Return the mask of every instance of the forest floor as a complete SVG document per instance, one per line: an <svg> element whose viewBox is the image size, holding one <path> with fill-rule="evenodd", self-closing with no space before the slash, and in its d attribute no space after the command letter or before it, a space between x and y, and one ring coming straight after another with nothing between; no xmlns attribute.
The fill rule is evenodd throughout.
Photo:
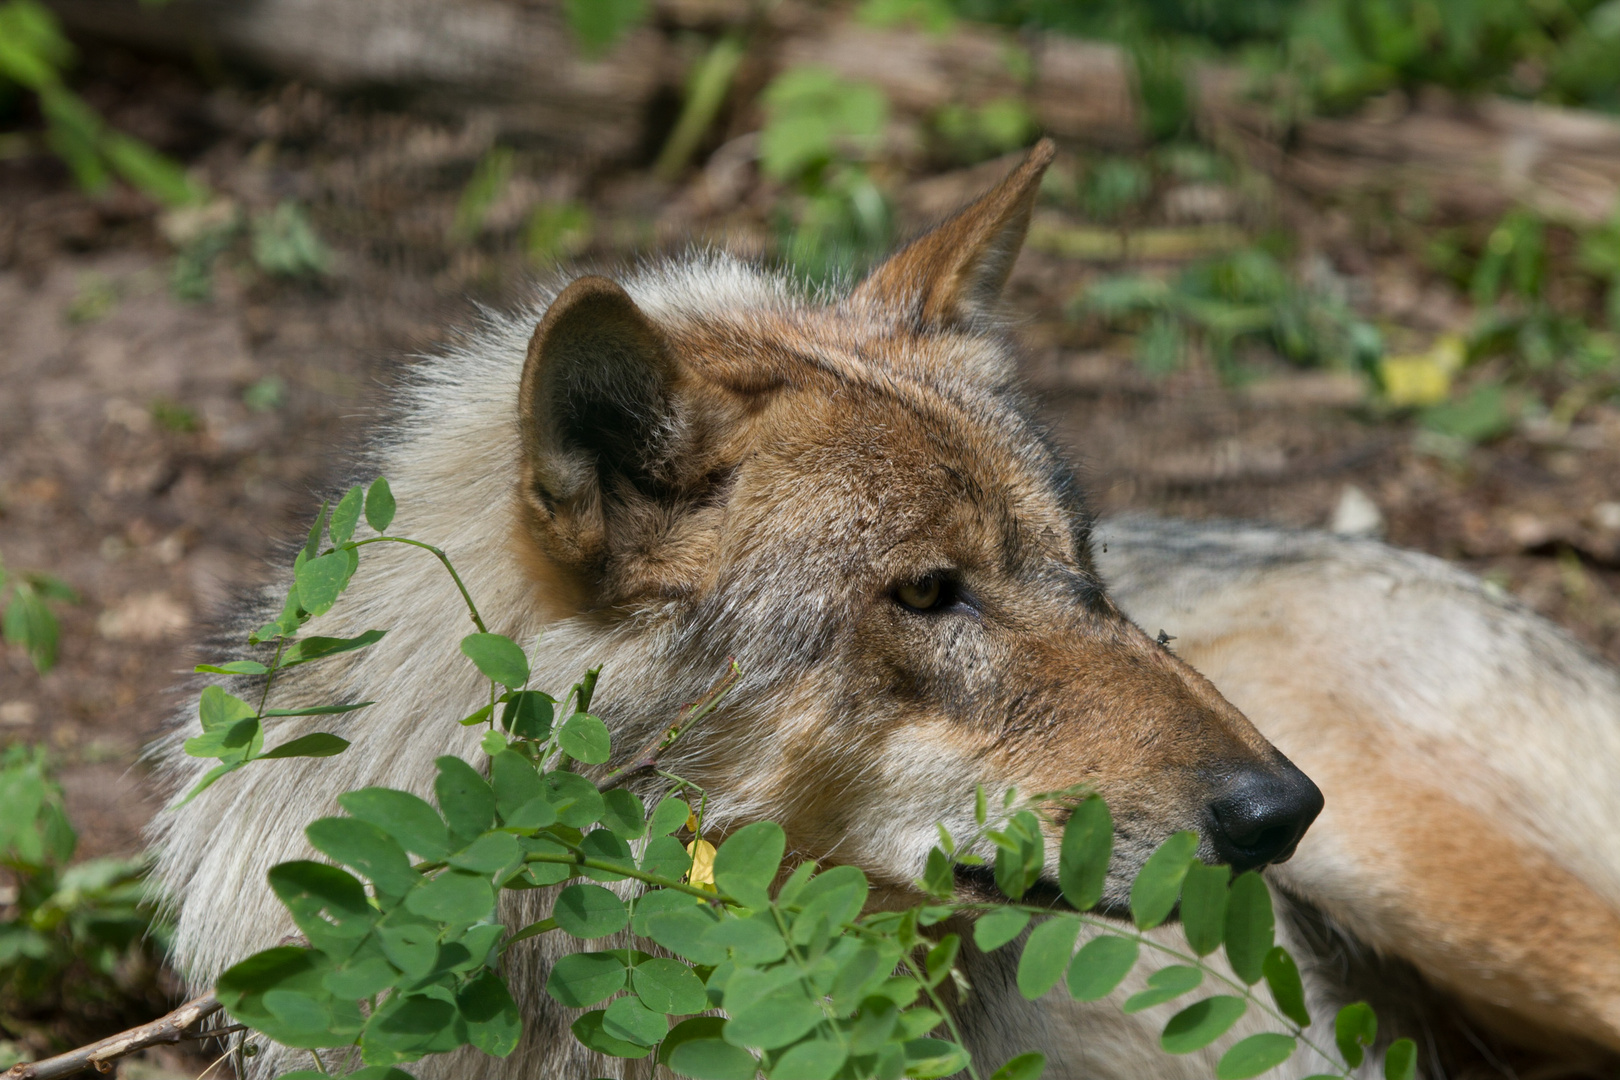
<svg viewBox="0 0 1620 1080"><path fill-rule="evenodd" d="M769 242L769 205L747 178L701 169L683 186L662 184L640 169L588 174L562 166L515 174L507 204L491 207L481 238L454 239L457 201L489 142L477 129L285 86L209 86L180 70L112 56L84 92L114 123L185 159L242 213L265 212L288 198L304 205L333 257L324 274L284 281L256 269L242 237L218 259L207 299L180 299L172 285L177 237L189 226L126 191L87 197L50 158L0 160L0 545L7 567L50 572L71 584L83 601L62 608L61 663L41 679L19 649L0 651L0 742L43 742L55 752L83 855L133 852L158 802L138 755L182 700L175 688L202 655L195 644L305 528L320 496L399 372L476 316L475 303L512 304L539 273L506 226L541 198L580 199L595 222L583 258L599 266L699 239L758 253ZM1127 266L1054 255L1035 247L1020 259L1008 296L1029 346L1026 376L1099 509L1258 519L1324 529L1370 498L1390 542L1450 558L1498 583L1612 661L1620 662L1620 408L1589 405L1566 431L1520 431L1489 444L1439 454L1410 419L1373 408L1355 375L1272 364L1240 386L1224 385L1206 363L1160 379L1142 373L1126 340L1066 313L1081 286ZM1464 296L1347 210L1274 190L1228 213L1240 228L1286 231L1345 280L1361 317L1416 339L1464 329L1474 315ZM1001 166L895 179L902 235L985 186ZM1037 230L1083 226L1071 209L1043 207Z"/></svg>

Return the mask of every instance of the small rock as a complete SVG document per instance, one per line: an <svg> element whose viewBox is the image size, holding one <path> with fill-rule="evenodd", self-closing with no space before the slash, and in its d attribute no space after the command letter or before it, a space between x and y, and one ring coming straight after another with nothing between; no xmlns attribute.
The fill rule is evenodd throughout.
<svg viewBox="0 0 1620 1080"><path fill-rule="evenodd" d="M1620 532L1620 502L1606 501L1597 504L1592 511L1592 520L1600 529L1613 532Z"/></svg>
<svg viewBox="0 0 1620 1080"><path fill-rule="evenodd" d="M0 703L0 726L26 726L32 724L37 717L37 708L32 702L24 700L13 700Z"/></svg>
<svg viewBox="0 0 1620 1080"><path fill-rule="evenodd" d="M145 642L160 640L177 634L188 628L191 620L188 612L179 602L164 592L134 594L97 617L97 630L105 638L116 641Z"/></svg>
<svg viewBox="0 0 1620 1080"><path fill-rule="evenodd" d="M1346 536L1375 537L1382 536L1386 529L1385 519L1376 502L1357 486L1347 484L1343 489L1331 521L1330 529L1333 533Z"/></svg>

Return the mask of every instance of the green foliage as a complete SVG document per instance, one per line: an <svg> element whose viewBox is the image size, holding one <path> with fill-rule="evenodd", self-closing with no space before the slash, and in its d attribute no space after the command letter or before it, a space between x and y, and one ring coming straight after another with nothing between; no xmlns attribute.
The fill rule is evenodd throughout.
<svg viewBox="0 0 1620 1080"><path fill-rule="evenodd" d="M254 216L251 227L252 241L251 251L253 261L259 269L272 276L292 278L316 277L329 272L332 262L332 253L320 239L302 206L291 200L284 200L272 211Z"/></svg>
<svg viewBox="0 0 1620 1080"><path fill-rule="evenodd" d="M888 103L880 88L848 80L825 68L799 67L783 72L767 87L760 98L767 120L760 137L760 168L767 177L786 186L793 195L778 218L786 258L816 280L854 269L873 259L889 242L892 225L887 198L874 181L865 163L875 155L887 120Z"/></svg>
<svg viewBox="0 0 1620 1080"><path fill-rule="evenodd" d="M588 57L600 56L611 48L647 16L649 4L644 0L565 0L565 10L568 23L583 53Z"/></svg>
<svg viewBox="0 0 1620 1080"><path fill-rule="evenodd" d="M145 989L136 984L151 975L164 948L167 928L153 922L153 912L144 900L145 859L105 858L70 864L77 838L66 816L61 793L41 749L13 745L0 754L0 882L9 879L8 897L0 901L0 1030L17 1031L31 1027L23 1019L46 1017L70 1002L80 1010Z"/></svg>
<svg viewBox="0 0 1620 1080"><path fill-rule="evenodd" d="M1218 369L1229 378L1238 374L1239 347L1257 345L1298 366L1369 367L1382 351L1377 330L1356 317L1345 302L1327 290L1295 280L1274 256L1259 248L1247 248L1191 265L1171 280L1132 276L1109 277L1090 286L1072 304L1073 313L1096 315L1113 324L1141 328L1136 358L1145 371L1160 375L1180 368L1192 343L1207 346Z"/></svg>
<svg viewBox="0 0 1620 1080"><path fill-rule="evenodd" d="M306 939L247 957L220 975L215 992L235 1019L292 1048L356 1048L369 1076L468 1045L494 1057L512 1053L521 1035L521 1015L505 983L512 949L533 936L558 932L581 943L552 964L544 991L561 1006L584 1011L571 1027L581 1044L612 1058L653 1058L684 1078L969 1076L981 1079L940 991L948 980L966 986L958 967L961 939L940 925L954 915L972 916L975 945L985 951L1011 947L1028 930L1017 964L1017 989L1031 1000L1063 988L1074 999L1093 1002L1114 992L1143 956L1144 933L1181 907L1188 953L1153 939L1153 953L1169 957L1122 1006L1130 1014L1178 1001L1214 982L1216 992L1180 1004L1161 1029L1164 1050L1185 1055L1217 1042L1251 1009L1263 1013L1283 1030L1249 1037L1224 1051L1219 1076L1251 1077L1283 1061L1305 1040L1307 1020L1297 966L1272 940L1271 896L1260 876L1201 864L1193 832L1170 835L1145 862L1129 888L1133 925L1094 911L1106 893L1114 828L1105 803L1081 790L1002 799L999 821L978 791L973 837L956 839L942 825L921 886L930 897L907 909L866 912L871 887L860 868L788 861L784 830L768 820L740 825L715 848L706 837L703 791L670 773L659 774L671 789L651 806L621 785L632 765L606 770L615 754L608 726L590 712L597 676L592 670L559 699L527 687L532 667L518 642L487 629L456 571L438 548L386 533L395 509L385 480L322 508L295 563L294 583L281 616L251 636L266 658L224 661L201 669L256 680L261 704L279 670L369 646L383 631L346 639L298 636L312 612L337 602L370 543L410 544L437 556L459 588L476 628L460 649L489 681L489 704L462 722L486 725L480 763L440 756L431 801L380 786L341 795L341 815L318 818L305 829L311 846L332 863L299 860L274 866L268 880ZM282 716L336 713L367 704L266 711L219 687L206 689L188 753L220 761L192 793L233 770L277 755L263 750L267 725ZM561 885L549 916L513 933L498 918L501 892ZM1376 1032L1365 1005L1342 1010L1335 1033L1346 1077ZM957 897L953 866L984 866L989 852L1008 903ZM1046 1064L1038 1053L1004 1061L991 1080L1036 1080ZM1016 902L1026 890L1055 878L1073 906L1062 909ZM283 754L343 751L337 736L315 732L281 743ZM1385 1071L1394 1080L1411 1080L1411 1043L1398 1043ZM672 728L672 740L721 702L717 690ZM1202 960L1224 944L1236 980ZM1057 867L1046 866L1046 839L1062 825ZM574 762L602 767L593 779L572 770ZM1264 977L1275 1009L1251 988ZM355 539L362 515L377 535ZM649 955L649 940L674 958Z"/></svg>
<svg viewBox="0 0 1620 1080"><path fill-rule="evenodd" d="M591 243L595 224L590 211L580 202L571 200L557 203L542 203L532 211L525 231L525 247L531 259L538 263L545 264L577 256Z"/></svg>
<svg viewBox="0 0 1620 1080"><path fill-rule="evenodd" d="M43 675L56 664L59 640L59 625L50 605L54 603L78 603L78 595L61 580L45 573L9 571L0 561L0 629L0 634L7 643L21 647L27 652L38 673Z"/></svg>
<svg viewBox="0 0 1620 1080"><path fill-rule="evenodd" d="M456 209L451 231L453 238L464 242L475 238L482 229L489 211L507 189L513 172L514 156L510 148L496 145L481 159L464 189Z"/></svg>
<svg viewBox="0 0 1620 1080"><path fill-rule="evenodd" d="M202 201L207 191L186 176L179 166L141 142L108 127L98 114L63 83L63 73L75 56L53 12L35 0L5 0L0 5L0 84L10 82L36 95L46 123L46 141L87 191L98 192L116 175L159 202L173 207Z"/></svg>

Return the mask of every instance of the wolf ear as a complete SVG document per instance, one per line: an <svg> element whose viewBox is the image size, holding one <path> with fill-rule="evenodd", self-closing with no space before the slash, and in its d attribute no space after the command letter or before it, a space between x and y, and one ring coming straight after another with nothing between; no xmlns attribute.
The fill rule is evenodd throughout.
<svg viewBox="0 0 1620 1080"><path fill-rule="evenodd" d="M570 562L599 558L604 528L604 504L614 499L655 493L676 427L671 392L676 370L672 349L665 335L636 305L623 288L608 278L593 275L576 279L555 298L531 337L520 386L519 416L524 457L524 498L558 543L546 545Z"/></svg>
<svg viewBox="0 0 1620 1080"><path fill-rule="evenodd" d="M852 293L851 303L881 307L924 327L968 323L994 309L1024 239L1042 175L1055 156L1055 145L1045 138L1034 146L1024 162L990 191L880 264Z"/></svg>

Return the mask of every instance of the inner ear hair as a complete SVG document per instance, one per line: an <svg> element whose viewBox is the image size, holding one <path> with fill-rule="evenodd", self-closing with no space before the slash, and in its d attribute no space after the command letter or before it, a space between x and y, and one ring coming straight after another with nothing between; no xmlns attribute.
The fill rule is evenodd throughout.
<svg viewBox="0 0 1620 1080"><path fill-rule="evenodd" d="M994 311L1025 237L1042 176L1056 154L1055 143L1044 138L1033 147L1023 163L987 193L877 266L849 297L852 305L876 307L923 328L974 323Z"/></svg>
<svg viewBox="0 0 1620 1080"><path fill-rule="evenodd" d="M656 487L675 421L670 388L676 373L672 350L665 334L641 311L621 286L606 277L591 275L576 279L555 298L531 338L520 386L519 416L525 461L532 485L550 502L577 501L597 502L621 481L645 493Z"/></svg>

